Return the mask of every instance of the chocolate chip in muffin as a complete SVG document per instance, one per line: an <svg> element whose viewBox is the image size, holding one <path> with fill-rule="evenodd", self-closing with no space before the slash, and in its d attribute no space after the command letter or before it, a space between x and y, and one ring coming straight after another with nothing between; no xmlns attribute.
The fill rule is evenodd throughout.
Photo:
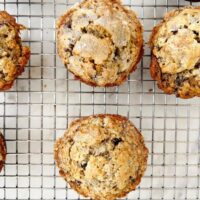
<svg viewBox="0 0 200 200"><path fill-rule="evenodd" d="M178 30L174 30L172 31L173 35L176 35L178 32ZM166 39L166 41L167 41L167 40Z"/></svg>
<svg viewBox="0 0 200 200"><path fill-rule="evenodd" d="M64 25L64 29L65 28L71 29L72 27L72 20L67 21Z"/></svg>
<svg viewBox="0 0 200 200"><path fill-rule="evenodd" d="M120 56L120 52L119 48L116 48L114 54L116 59L118 59L116 58Z"/></svg>
<svg viewBox="0 0 200 200"><path fill-rule="evenodd" d="M114 145L115 146L117 146L121 141L122 143L122 139L120 138L113 138L112 141Z"/></svg>
<svg viewBox="0 0 200 200"><path fill-rule="evenodd" d="M130 179L132 183L135 183L136 179L135 181L135 177L134 179L131 175L130 178Z"/></svg>
<svg viewBox="0 0 200 200"><path fill-rule="evenodd" d="M81 163L81 167L85 170L85 169L87 166L87 162L85 161Z"/></svg>
<svg viewBox="0 0 200 200"><path fill-rule="evenodd" d="M183 76L184 75L178 75L175 81L175 83L177 86L181 86L187 79L188 81L188 78Z"/></svg>

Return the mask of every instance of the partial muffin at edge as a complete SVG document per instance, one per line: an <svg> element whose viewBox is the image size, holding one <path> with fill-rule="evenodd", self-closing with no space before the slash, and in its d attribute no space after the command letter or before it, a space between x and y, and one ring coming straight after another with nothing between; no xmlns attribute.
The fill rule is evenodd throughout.
<svg viewBox="0 0 200 200"><path fill-rule="evenodd" d="M74 74L76 78L92 86L98 86L102 87L107 86L114 86L122 84L127 78L130 73L136 69L136 66L140 59L143 53L143 44L142 27L138 19L133 11L121 5L120 1L114 0L86 0L81 3L71 8L62 16L57 20L57 45L58 53L63 62L68 70Z"/></svg>
<svg viewBox="0 0 200 200"><path fill-rule="evenodd" d="M7 90L11 88L15 79L24 71L24 68L28 61L30 56L30 51L28 47L26 46L22 46L21 37L20 39L19 33L20 35L20 30L25 29L25 27L19 24L17 24L15 18L14 18L5 11L0 11L0 90Z"/></svg>
<svg viewBox="0 0 200 200"><path fill-rule="evenodd" d="M3 137L2 133L0 133L0 173L5 163L6 157L6 144L4 136Z"/></svg>
<svg viewBox="0 0 200 200"><path fill-rule="evenodd" d="M177 97L184 98L200 97L200 7L184 7L169 12L165 16L162 22L155 26L152 33L150 41L150 45L152 50L152 58L150 67L152 78L156 80L160 89L162 89L165 93L170 94L175 94Z"/></svg>
<svg viewBox="0 0 200 200"><path fill-rule="evenodd" d="M112 115L106 114L104 115L98 115L81 118L72 122L68 129L65 133L64 136L57 140L55 144L54 153L55 160L60 172L60 175L69 183L71 187L84 196L97 200L111 200L124 196L136 188L145 172L147 165L148 150L145 146L143 138L141 134L127 118L117 115Z"/></svg>

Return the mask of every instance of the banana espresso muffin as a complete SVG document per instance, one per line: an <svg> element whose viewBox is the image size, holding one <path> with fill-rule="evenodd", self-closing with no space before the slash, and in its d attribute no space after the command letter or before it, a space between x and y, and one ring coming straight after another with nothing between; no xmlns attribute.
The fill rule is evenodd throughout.
<svg viewBox="0 0 200 200"><path fill-rule="evenodd" d="M19 24L17 24L15 19L6 12L4 11L0 11L0 90L6 90L11 88L15 79L24 71L24 68L28 61L30 56L30 51L28 47L22 45L21 39L19 35L20 30L25 29L25 27Z"/></svg>
<svg viewBox="0 0 200 200"><path fill-rule="evenodd" d="M136 66L140 59L143 53L143 44L142 27L138 19L133 11L121 5L120 1L116 0L84 0L83 2L71 8L62 16L61 16L57 22L57 45L58 53L63 62L68 70L74 74L76 78L92 86L98 86L102 87L107 86L114 86L119 85L126 80L129 74L136 69Z"/></svg>
<svg viewBox="0 0 200 200"><path fill-rule="evenodd" d="M159 88L163 90L166 94L176 94L177 97L184 98L200 97L200 7L184 7L176 10L171 11L166 14L162 22L157 25L154 29L150 40L150 44L152 51L152 59L150 68L153 79L157 80Z"/></svg>
<svg viewBox="0 0 200 200"><path fill-rule="evenodd" d="M6 158L6 145L4 137L0 132L0 173L4 165Z"/></svg>
<svg viewBox="0 0 200 200"><path fill-rule="evenodd" d="M97 200L111 200L124 196L128 193L136 188L145 172L147 165L148 150L145 146L143 138L141 134L127 118L117 115L111 115L108 114L104 115L98 115L81 118L72 122L62 138L58 139L55 144L54 154L56 163L60 171L60 174L70 185L74 189L82 195Z"/></svg>

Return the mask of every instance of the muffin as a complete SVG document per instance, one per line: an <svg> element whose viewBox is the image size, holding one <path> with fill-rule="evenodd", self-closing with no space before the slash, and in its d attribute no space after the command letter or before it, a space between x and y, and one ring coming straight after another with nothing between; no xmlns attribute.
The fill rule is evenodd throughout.
<svg viewBox="0 0 200 200"><path fill-rule="evenodd" d="M4 165L6 157L6 145L4 137L0 132L0 173Z"/></svg>
<svg viewBox="0 0 200 200"><path fill-rule="evenodd" d="M68 70L74 74L76 78L89 85L103 87L116 86L122 84L127 78L130 73L136 69L136 66L140 59L143 53L143 44L142 27L134 12L129 9L122 6L119 0L86 0L81 3L73 7L57 20L57 45L58 53L63 62Z"/></svg>
<svg viewBox="0 0 200 200"><path fill-rule="evenodd" d="M0 11L0 90L6 90L11 88L15 79L24 71L24 68L28 61L30 56L30 51L28 47L22 45L21 39L19 35L20 30L25 29L25 27L19 24L17 24L15 19L6 12L4 11Z"/></svg>
<svg viewBox="0 0 200 200"><path fill-rule="evenodd" d="M200 7L184 7L170 12L166 14L162 22L157 25L153 30L152 35L150 40L150 44L152 51L152 57L150 69L151 73L153 79L157 81L159 88L163 90L167 94L175 94L177 97L184 98L200 97Z"/></svg>
<svg viewBox="0 0 200 200"><path fill-rule="evenodd" d="M111 115L107 114L105 115L96 115L82 118L71 123L69 129L65 132L64 136L56 141L55 145L54 154L56 163L59 169L60 174L70 185L74 189L82 195L97 200L111 200L124 196L129 192L135 189L138 184L139 184L147 166L148 149L145 146L143 138L141 134L127 118L117 115Z"/></svg>

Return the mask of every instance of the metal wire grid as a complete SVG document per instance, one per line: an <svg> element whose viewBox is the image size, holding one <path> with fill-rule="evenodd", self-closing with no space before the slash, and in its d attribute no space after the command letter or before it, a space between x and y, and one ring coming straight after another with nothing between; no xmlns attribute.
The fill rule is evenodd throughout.
<svg viewBox="0 0 200 200"><path fill-rule="evenodd" d="M93 88L74 80L72 75L66 71L56 54L55 33L55 19L77 1L73 0L0 0L0 9L5 10L14 15L19 22L27 26L28 30L22 34L24 41L30 46L32 51L29 65L24 73L16 82L11 91L0 94L0 125L7 141L7 148L8 152L6 166L0 176L0 199L84 199L69 188L59 175L53 161L53 145L56 138L62 135L71 120L78 117L98 113L117 113L129 117L142 132L150 152L147 171L138 189L128 195L127 199L145 200L150 199L177 199L200 199L200 151L199 147L200 137L200 99L183 100L170 96L164 95L157 87L150 77L149 73L150 51L145 46L145 54L137 70L130 77L128 82L119 87L105 89ZM153 26L160 20L166 11L177 7L190 4L182 0L125 0L124 4L132 7L143 22L145 31L144 36L147 42Z"/></svg>

